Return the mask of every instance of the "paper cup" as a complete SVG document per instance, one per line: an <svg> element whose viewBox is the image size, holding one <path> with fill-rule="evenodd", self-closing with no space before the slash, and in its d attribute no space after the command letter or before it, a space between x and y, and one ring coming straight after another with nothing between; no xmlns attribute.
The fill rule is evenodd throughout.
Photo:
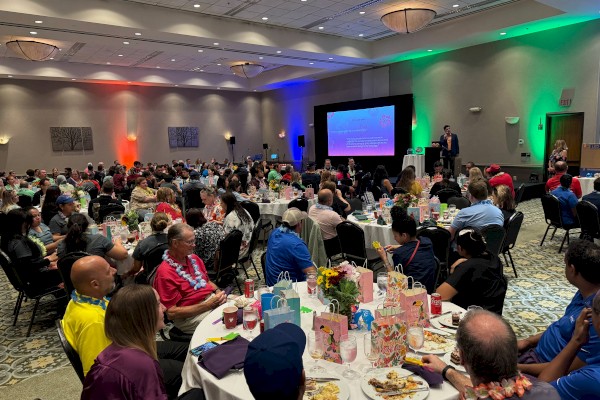
<svg viewBox="0 0 600 400"><path fill-rule="evenodd" d="M223 311L223 318L226 329L232 329L236 327L237 325L237 311L238 311L237 307L226 307Z"/></svg>

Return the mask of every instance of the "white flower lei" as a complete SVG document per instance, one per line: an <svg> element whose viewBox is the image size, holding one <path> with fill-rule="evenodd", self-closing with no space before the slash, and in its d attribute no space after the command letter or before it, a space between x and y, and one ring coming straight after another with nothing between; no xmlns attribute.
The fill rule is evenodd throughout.
<svg viewBox="0 0 600 400"><path fill-rule="evenodd" d="M47 253L46 247L45 246L41 240L40 240L36 237L32 235L29 235L28 238L38 246L42 254L42 257L45 257Z"/></svg>
<svg viewBox="0 0 600 400"><path fill-rule="evenodd" d="M184 271L182 265L174 261L168 254L168 250L165 250L162 259L166 262L171 266L176 269L177 274L184 279L189 282L190 286L195 290L205 287L207 283L205 279L202 278L202 274L196 261L194 257L190 256L186 257L191 261L196 279L193 279L191 275Z"/></svg>

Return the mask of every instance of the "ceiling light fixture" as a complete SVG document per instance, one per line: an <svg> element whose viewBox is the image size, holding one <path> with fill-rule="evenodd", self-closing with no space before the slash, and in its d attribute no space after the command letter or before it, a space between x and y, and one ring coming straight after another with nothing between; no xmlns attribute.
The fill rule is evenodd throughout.
<svg viewBox="0 0 600 400"><path fill-rule="evenodd" d="M264 21L266 21L270 18L266 17L262 17L263 22Z"/></svg>
<svg viewBox="0 0 600 400"><path fill-rule="evenodd" d="M194 4L193 7L195 8L199 8L202 6L199 4Z"/></svg>
<svg viewBox="0 0 600 400"><path fill-rule="evenodd" d="M501 32L500 35L502 35L502 36L507 34L505 33L507 32Z"/></svg>
<svg viewBox="0 0 600 400"><path fill-rule="evenodd" d="M41 20L35 20L34 22L37 24L41 24L44 22Z"/></svg>
<svg viewBox="0 0 600 400"><path fill-rule="evenodd" d="M198 49L198 52L202 53L204 51L202 49Z"/></svg>
<svg viewBox="0 0 600 400"><path fill-rule="evenodd" d="M361 33L362 34L357 35L360 37L363 37L365 35Z"/></svg>
<svg viewBox="0 0 600 400"><path fill-rule="evenodd" d="M8 78L13 78L13 75L8 75Z"/></svg>
<svg viewBox="0 0 600 400"><path fill-rule="evenodd" d="M175 62L177 60L175 59L171 59L171 62Z"/></svg>
<svg viewBox="0 0 600 400"><path fill-rule="evenodd" d="M460 7L459 6L459 4L455 4L451 7L456 8Z"/></svg>
<svg viewBox="0 0 600 400"><path fill-rule="evenodd" d="M263 72L265 67L259 64L255 64L246 62L246 63L234 65L230 67L231 71L237 76L248 78L253 78L257 76Z"/></svg>
<svg viewBox="0 0 600 400"><path fill-rule="evenodd" d="M137 36L141 36L143 34L139 32L135 32L136 37Z"/></svg>
<svg viewBox="0 0 600 400"><path fill-rule="evenodd" d="M381 17L381 22L388 28L393 31L404 34L413 33L418 31L424 28L435 18L436 14L435 10L420 8L407 8L388 13Z"/></svg>
<svg viewBox="0 0 600 400"><path fill-rule="evenodd" d="M124 41L123 44L127 45L131 44L127 41Z"/></svg>
<svg viewBox="0 0 600 400"><path fill-rule="evenodd" d="M363 15L367 12L363 11L360 11L359 14L361 15Z"/></svg>
<svg viewBox="0 0 600 400"><path fill-rule="evenodd" d="M119 54L118 57L123 57L123 55L121 54Z"/></svg>
<svg viewBox="0 0 600 400"><path fill-rule="evenodd" d="M279 50L275 52L278 54L281 54L282 52L283 51Z"/></svg>
<svg viewBox="0 0 600 400"><path fill-rule="evenodd" d="M44 61L55 55L59 50L56 46L38 41L32 41L14 40L6 43L6 46L18 56L21 58L33 61Z"/></svg>
<svg viewBox="0 0 600 400"><path fill-rule="evenodd" d="M28 32L32 35L36 35L39 33L35 31L33 31Z"/></svg>
<svg viewBox="0 0 600 400"><path fill-rule="evenodd" d="M219 46L219 42L214 42L213 45L215 46Z"/></svg>
<svg viewBox="0 0 600 400"><path fill-rule="evenodd" d="M323 26L319 26L318 28L319 30L323 30L325 28Z"/></svg>

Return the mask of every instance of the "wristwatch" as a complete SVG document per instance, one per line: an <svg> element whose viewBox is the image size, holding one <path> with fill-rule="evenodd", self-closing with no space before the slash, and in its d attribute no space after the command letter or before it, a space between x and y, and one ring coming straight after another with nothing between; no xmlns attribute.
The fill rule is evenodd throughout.
<svg viewBox="0 0 600 400"><path fill-rule="evenodd" d="M451 365L446 365L443 369L441 373L442 377L446 380L447 380L446 375L448 370L451 369L455 370L455 367Z"/></svg>

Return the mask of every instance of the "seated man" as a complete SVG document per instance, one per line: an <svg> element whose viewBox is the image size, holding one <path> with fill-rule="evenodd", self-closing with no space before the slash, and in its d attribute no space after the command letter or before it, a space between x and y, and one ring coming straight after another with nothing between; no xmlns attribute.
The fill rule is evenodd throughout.
<svg viewBox="0 0 600 400"><path fill-rule="evenodd" d="M302 177L302 182L305 187L308 187L309 184L312 188L316 190L319 188L320 182L320 177L319 173L314 170L316 165L313 161L307 165L307 171L302 174L301 179Z"/></svg>
<svg viewBox="0 0 600 400"><path fill-rule="evenodd" d="M308 215L318 223L321 230L322 235L327 255L330 257L340 252L339 244L337 238L336 226L344 220L332 209L333 201L333 193L328 189L323 189L318 192L318 203L311 207Z"/></svg>
<svg viewBox="0 0 600 400"><path fill-rule="evenodd" d="M560 203L561 217L564 226L569 226L578 225L576 206L578 202L577 198L574 193L570 190L573 178L568 174L563 174L560 178L560 186L553 190L552 190L551 194L557 197Z"/></svg>
<svg viewBox="0 0 600 400"><path fill-rule="evenodd" d="M306 337L302 329L292 323L282 323L262 333L249 343L244 362L244 376L251 393L256 400L297 400L302 399L305 391L305 375L302 357L306 344Z"/></svg>
<svg viewBox="0 0 600 400"><path fill-rule="evenodd" d="M466 393L469 398L541 399L546 400L557 400L561 398L554 388L546 382L540 381L532 377L522 375L517 368L516 336L509 324L500 316L485 310L471 310L463 317L457 330L456 339L461 362L469 376L460 373L451 365L447 365L435 355L426 355L422 358L425 366L439 373L455 387L461 394L462 399ZM511 385L514 391L504 392L504 382L500 388L494 385L496 393L505 397L494 397L489 394L492 382L501 382L505 380ZM524 389L524 394L520 397L514 387L515 383L519 383ZM474 396L474 390L478 393L479 397Z"/></svg>
<svg viewBox="0 0 600 400"><path fill-rule="evenodd" d="M112 342L105 336L104 323L106 310L109 300L106 296L115 288L114 277L116 270L110 266L106 260L98 256L87 256L76 261L73 265L71 272L71 279L75 288L67 307L62 322L62 326L67 340L80 357L85 375L88 373L96 357ZM187 352L188 344L169 341L157 341L158 361L163 372L165 385L170 397L176 397L182 382L181 373Z"/></svg>
<svg viewBox="0 0 600 400"><path fill-rule="evenodd" d="M30 197L32 200L35 192L31 189L31 184L27 181L21 181L19 190L17 193L18 197L24 195Z"/></svg>
<svg viewBox="0 0 600 400"><path fill-rule="evenodd" d="M100 194L96 199L92 199L89 203L88 208L88 216L94 218L94 205L99 203L98 214L100 214L100 210L105 206L110 204L114 204L122 207L122 213L125 210L120 200L113 198L114 189L114 185L112 181L107 181L102 184L102 190Z"/></svg>
<svg viewBox="0 0 600 400"><path fill-rule="evenodd" d="M316 269L313 265L311 255L305 242L298 235L302 232L303 222L307 217L307 213L303 212L296 208L292 207L284 212L282 219L282 224L279 228L275 229L269 238L269 243L266 254L266 264L265 269L267 286L274 286L280 273L285 271L289 272L292 281L305 281L307 273L316 273Z"/></svg>
<svg viewBox="0 0 600 400"><path fill-rule="evenodd" d="M434 175L441 175L443 171L444 167L442 161L438 160L439 161L434 162Z"/></svg>
<svg viewBox="0 0 600 400"><path fill-rule="evenodd" d="M593 184L594 186L594 191L582 197L582 200L588 201L593 204L598 208L598 212L600 213L600 177L595 179Z"/></svg>
<svg viewBox="0 0 600 400"><path fill-rule="evenodd" d="M476 166L474 162L472 161L470 161L466 163L465 166L466 173L465 174L467 178L469 177L469 173L470 169L475 167Z"/></svg>
<svg viewBox="0 0 600 400"><path fill-rule="evenodd" d="M449 229L453 239L456 232L463 228L468 227L480 230L487 226L493 225L497 225L501 227L504 225L504 218L502 212L498 207L494 206L488 198L488 192L486 182L480 180L469 183L468 187L469 197L472 206L460 210L453 221Z"/></svg>
<svg viewBox="0 0 600 400"><path fill-rule="evenodd" d="M168 250L163 257L163 261L158 267L153 285L159 294L167 310L167 315L169 319L174 321L175 326L185 334L193 334L197 326L210 312L226 301L226 295L215 283L211 282L203 262L194 252L195 246L195 234L193 229L190 225L180 223L171 226L167 232Z"/></svg>
<svg viewBox="0 0 600 400"><path fill-rule="evenodd" d="M566 173L568 169L567 163L563 161L557 161L554 166L555 170L555 174L553 177L549 178L545 185L546 192L550 192L560 186L560 177ZM578 179L574 177L572 182L571 189L578 199L582 197L582 192L581 185Z"/></svg>
<svg viewBox="0 0 600 400"><path fill-rule="evenodd" d="M596 293L600 288L600 246L585 240L578 240L570 244L565 255L565 274L568 281L578 289L562 317L553 323L543 332L518 341L518 348L522 353L519 358L519 369L526 373L537 376L565 347L573 335L576 319L584 307L590 307ZM571 371L585 365L593 357L600 354L600 340L597 333L590 326L589 341L582 348L570 367Z"/></svg>

